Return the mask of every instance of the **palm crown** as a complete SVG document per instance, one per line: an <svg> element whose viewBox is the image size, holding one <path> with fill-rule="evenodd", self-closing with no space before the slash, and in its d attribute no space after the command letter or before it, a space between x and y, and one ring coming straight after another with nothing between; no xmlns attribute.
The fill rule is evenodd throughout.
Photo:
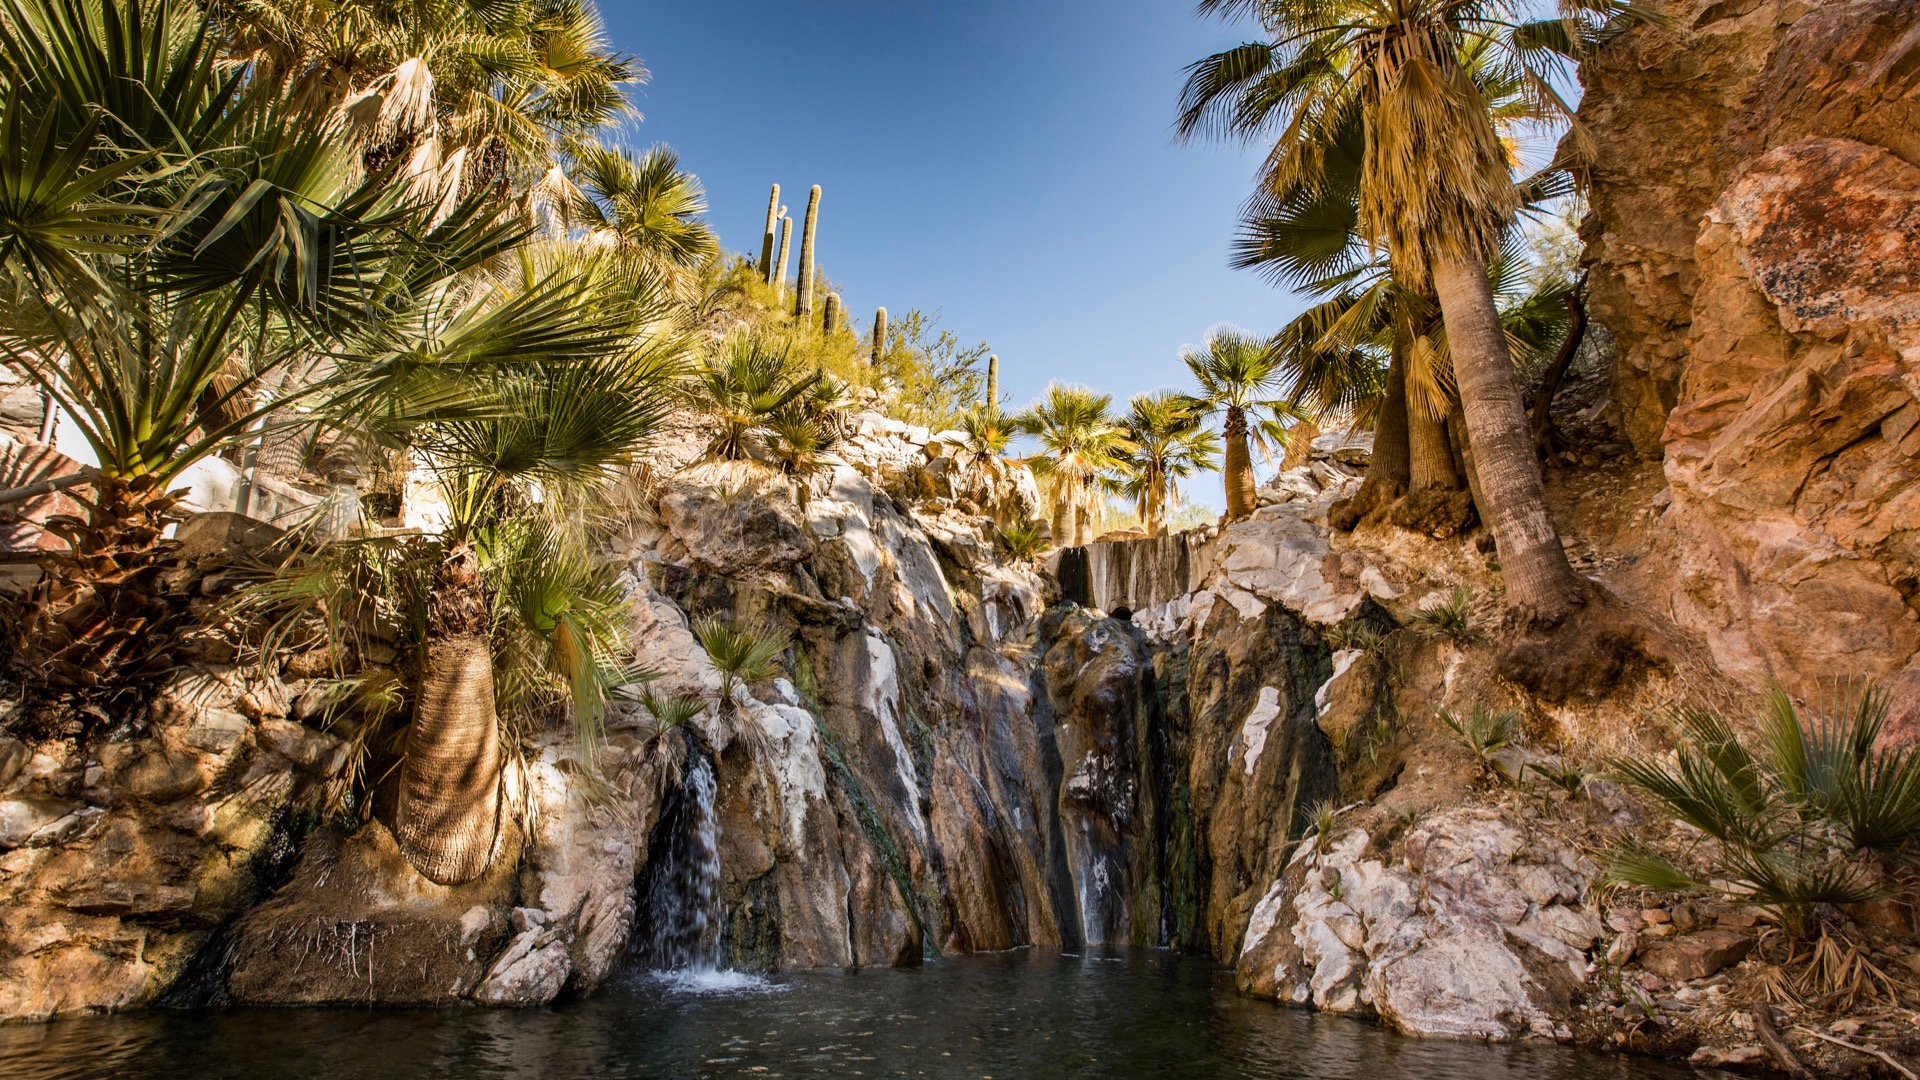
<svg viewBox="0 0 1920 1080"><path fill-rule="evenodd" d="M1075 546L1086 541L1084 521L1104 495L1103 476L1121 467L1132 445L1110 415L1112 398L1083 387L1051 383L1043 397L1014 419L1015 430L1038 439L1043 451L1029 461L1036 474L1049 481L1054 511L1054 542L1057 547Z"/></svg>
<svg viewBox="0 0 1920 1080"><path fill-rule="evenodd" d="M1130 399L1130 411L1121 421L1128 439L1134 447L1127 457L1124 488L1136 501L1137 511L1151 536L1165 533L1167 511L1180 505L1179 482L1197 472L1214 468L1221 448L1217 434L1204 425L1190 398L1175 393L1139 394Z"/></svg>

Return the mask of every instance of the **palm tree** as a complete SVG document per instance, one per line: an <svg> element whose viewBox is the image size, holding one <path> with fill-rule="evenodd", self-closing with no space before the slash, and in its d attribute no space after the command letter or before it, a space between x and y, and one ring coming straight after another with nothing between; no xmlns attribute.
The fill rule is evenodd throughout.
<svg viewBox="0 0 1920 1080"><path fill-rule="evenodd" d="M1055 548L1079 547L1091 539L1089 521L1094 508L1105 496L1104 477L1120 467L1133 446L1109 415L1113 399L1084 387L1052 383L1043 397L1014 419L1015 430L1038 439L1043 450L1028 461L1037 475L1048 480L1053 510L1052 535Z"/></svg>
<svg viewBox="0 0 1920 1080"><path fill-rule="evenodd" d="M1136 500L1139 515L1150 536L1165 536L1167 511L1180 505L1179 482L1199 471L1215 469L1220 451L1219 437L1203 423L1189 397L1169 392L1136 395L1130 399L1130 411L1121 423L1134 449L1127 455L1125 487Z"/></svg>
<svg viewBox="0 0 1920 1080"><path fill-rule="evenodd" d="M1239 520L1253 513L1256 499L1251 447L1258 446L1264 454L1286 435L1286 423L1301 416L1280 394L1283 388L1281 358L1268 343L1229 326L1210 330L1203 347L1183 349L1182 358L1197 384L1198 392L1192 396L1195 410L1201 414L1223 413L1224 468L1227 520Z"/></svg>
<svg viewBox="0 0 1920 1080"><path fill-rule="evenodd" d="M416 869L439 884L456 884L477 877L492 861L500 813L501 744L493 649L495 590L517 520L544 500L558 505L623 474L668 413L680 344L643 335L663 307L658 298L622 298L628 278L588 259L510 287L500 285L460 304L427 308L411 336L394 342L393 355L418 358L427 346L444 351L472 337L491 344L497 333L511 363L466 363L463 354L443 352L429 363L460 380L451 396L438 379L402 379L373 413L372 435L409 446L431 463L450 511L427 596L419 680L402 763L394 832L402 852Z"/></svg>
<svg viewBox="0 0 1920 1080"><path fill-rule="evenodd" d="M654 146L641 153L585 143L574 148L574 172L578 190L571 209L574 220L586 228L590 238L605 238L615 249L647 265L680 276L699 269L720 254L717 238L702 216L707 210L704 192L696 177L680 169L678 155L666 146Z"/></svg>
<svg viewBox="0 0 1920 1080"><path fill-rule="evenodd" d="M647 72L635 59L611 52L599 10L580 0L503 0L487 3L386 3L379 0L224 0L212 6L228 58L244 63L255 79L301 96L320 107L342 106L368 168L375 172L396 161L415 182L461 192L495 187L502 180L525 182L548 171L561 148L632 111L622 87L644 82Z"/></svg>
<svg viewBox="0 0 1920 1080"><path fill-rule="evenodd" d="M1321 170L1324 148L1359 115L1365 132L1359 187L1359 233L1387 252L1397 276L1415 289L1432 288L1446 323L1457 382L1487 517L1496 538L1512 604L1524 615L1545 625L1559 622L1577 600L1579 589L1546 506L1543 483L1486 269L1521 201L1510 151L1499 137L1492 108L1473 74L1481 66L1501 69L1525 86L1525 102L1537 118L1569 117L1571 112L1551 88L1563 56L1580 54L1597 41L1609 20L1636 10L1621 0L1565 3L1558 19L1528 22L1520 0L1201 0L1203 13L1257 16L1274 40L1244 45L1193 64L1182 97L1178 128L1186 136L1207 132L1249 139L1277 131L1261 183L1283 191L1311 181Z"/></svg>
<svg viewBox="0 0 1920 1080"><path fill-rule="evenodd" d="M171 627L178 617L159 590L160 539L175 501L169 491L184 469L244 437L281 405L336 392L338 380L276 392L270 374L341 349L348 329L387 326L395 291L424 292L504 249L517 234L466 201L449 208L436 229L378 178L359 178L328 111L226 69L198 9L148 0L5 0L0 5L0 79L7 93L0 121L0 350L70 416L99 465L54 482L89 485L86 520L64 524L70 551L51 560L24 617L12 621L16 664L48 690L97 694L134 690L167 666Z"/></svg>

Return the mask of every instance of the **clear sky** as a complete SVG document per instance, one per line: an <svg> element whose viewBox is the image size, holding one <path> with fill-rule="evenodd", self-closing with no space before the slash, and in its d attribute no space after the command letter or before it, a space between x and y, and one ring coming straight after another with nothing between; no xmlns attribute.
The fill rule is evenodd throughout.
<svg viewBox="0 0 1920 1080"><path fill-rule="evenodd" d="M1083 382L1116 396L1183 384L1178 350L1221 321L1271 333L1300 308L1296 300L1225 264L1237 209L1248 189L1258 154L1218 145L1175 145L1170 128L1184 64L1255 35L1248 29L1194 18L1189 0L968 0L956 4L905 0L712 0L670 3L600 0L616 48L639 55L653 78L633 96L646 118L626 136L633 143L669 142L705 184L723 246L757 255L770 183L778 182L793 218L803 218L808 187L823 185L818 255L862 329L876 308L933 310L966 344L985 340L1001 358L1002 389L1022 405L1053 379ZM1192 493L1213 503L1218 482L1207 478Z"/></svg>

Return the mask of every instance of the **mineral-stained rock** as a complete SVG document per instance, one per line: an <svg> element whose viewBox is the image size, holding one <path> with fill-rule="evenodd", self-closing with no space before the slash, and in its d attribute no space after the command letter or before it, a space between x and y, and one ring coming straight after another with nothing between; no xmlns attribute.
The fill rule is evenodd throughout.
<svg viewBox="0 0 1920 1080"><path fill-rule="evenodd" d="M1079 939L1088 944L1156 945L1160 926L1159 885L1155 856L1161 811L1149 768L1154 756L1151 738L1155 722L1151 669L1143 640L1127 624L1078 611L1066 615L1043 662L1064 778L1059 788L1059 818L1078 909Z"/></svg>
<svg viewBox="0 0 1920 1080"><path fill-rule="evenodd" d="M1874 676L1890 681L1911 711L1919 684L1920 528L1920 169L1884 150L1851 140L1806 139L1776 149L1746 165L1713 212L1699 244L1700 285L1688 369L1665 435L1674 506L1665 519L1686 538L1676 615L1705 634L1722 669L1756 679L1772 676L1803 695L1834 675ZM1920 735L1920 714L1896 719L1909 736Z"/></svg>
<svg viewBox="0 0 1920 1080"><path fill-rule="evenodd" d="M1574 850L1485 808L1457 808L1421 821L1391 860L1370 856L1371 839L1363 829L1350 829L1329 842L1301 845L1285 872L1274 879L1252 915L1235 973L1243 990L1334 1011L1370 1011L1407 1033L1501 1040L1529 1035L1564 1036L1573 991L1585 980L1586 954L1604 935L1598 913L1585 898L1598 868Z"/></svg>
<svg viewBox="0 0 1920 1080"><path fill-rule="evenodd" d="M1920 698L1920 423L1920 73L1913 63L1913 7L1908 0L1751 1L1662 0L1671 24L1631 29L1582 66L1584 126L1596 143L1590 214L1584 226L1593 312L1621 348L1610 391L1621 428L1644 457L1664 456L1673 502L1659 525L1679 567L1671 611L1680 625L1704 636L1718 666L1757 687L1770 677L1804 697L1832 676L1878 676L1905 703ZM1920 738L1920 703L1893 724L1895 737Z"/></svg>

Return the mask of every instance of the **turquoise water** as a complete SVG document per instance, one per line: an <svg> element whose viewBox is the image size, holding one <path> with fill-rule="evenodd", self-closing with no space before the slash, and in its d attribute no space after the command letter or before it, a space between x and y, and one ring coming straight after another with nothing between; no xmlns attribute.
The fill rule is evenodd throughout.
<svg viewBox="0 0 1920 1080"><path fill-rule="evenodd" d="M0 1029L0 1078L125 1078L410 1080L512 1078L902 1077L957 1078L1299 1078L1303 1080L1586 1080L1699 1076L1690 1070L1637 1059L1534 1045L1499 1046L1398 1037L1370 1023L1284 1008L1238 996L1225 975L1204 963L1151 951L1099 957L1019 952L932 962L923 968L830 975L673 977L635 974L586 999L537 1010L228 1009L150 1012Z"/></svg>

